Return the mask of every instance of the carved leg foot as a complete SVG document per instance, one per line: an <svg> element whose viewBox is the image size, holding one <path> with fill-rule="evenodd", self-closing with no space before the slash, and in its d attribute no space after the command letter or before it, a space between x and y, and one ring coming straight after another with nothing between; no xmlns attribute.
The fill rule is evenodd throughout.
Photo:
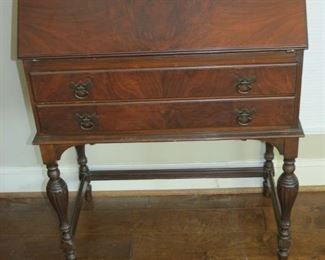
<svg viewBox="0 0 325 260"><path fill-rule="evenodd" d="M278 239L278 258L282 260L288 258L289 248L291 243L290 228L290 217L292 208L294 203L297 196L299 185L297 177L294 173L295 169L295 159L284 159L283 171L284 171L278 180L277 190L281 207L281 219L279 228Z"/></svg>
<svg viewBox="0 0 325 260"><path fill-rule="evenodd" d="M263 195L266 197L270 197L271 193L270 188L267 181L269 175L272 174L274 177L274 168L273 161L274 157L273 148L272 144L266 143L266 150L264 156L265 160L264 167L264 172L263 179L264 177L263 186Z"/></svg>
<svg viewBox="0 0 325 260"><path fill-rule="evenodd" d="M70 225L68 221L67 211L68 207L68 191L67 186L63 179L60 178L60 172L56 163L47 165L48 175L50 179L47 185L47 195L58 216L60 223L60 228L62 235L61 234L62 247L64 251L66 259L72 260L77 258L76 257L72 238Z"/></svg>
<svg viewBox="0 0 325 260"><path fill-rule="evenodd" d="M77 153L79 168L79 178L80 180L85 177L86 177L86 181L88 182L87 188L85 194L85 199L88 201L92 201L92 188L90 183L90 179L88 178L89 174L89 169L87 165L87 158L85 154L85 145L77 145L76 148Z"/></svg>

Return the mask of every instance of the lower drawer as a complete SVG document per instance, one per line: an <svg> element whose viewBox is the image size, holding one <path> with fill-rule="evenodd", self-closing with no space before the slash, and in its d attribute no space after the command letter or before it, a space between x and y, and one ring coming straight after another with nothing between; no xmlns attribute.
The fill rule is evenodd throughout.
<svg viewBox="0 0 325 260"><path fill-rule="evenodd" d="M294 98L284 98L282 99L265 99L241 101L235 100L226 101L214 100L192 101L155 102L135 103L119 103L84 105L40 106L39 105L38 110L41 132L48 134L77 134L95 132L142 131L150 130L193 129L239 128L243 130L253 128L277 127L281 128L293 126L295 121L294 108Z"/></svg>

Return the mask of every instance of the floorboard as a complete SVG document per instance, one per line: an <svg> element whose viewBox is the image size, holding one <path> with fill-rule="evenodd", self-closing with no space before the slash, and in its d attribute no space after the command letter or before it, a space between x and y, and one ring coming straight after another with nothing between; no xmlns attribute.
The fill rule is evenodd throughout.
<svg viewBox="0 0 325 260"><path fill-rule="evenodd" d="M94 193L94 202L85 204L81 212L75 240L77 248L78 259L137 260L237 260L276 259L276 224L273 213L270 200L258 194L222 195L169 196L97 197ZM54 212L45 197L25 198L10 198L0 198L0 260L25 259L63 259L58 238L57 220ZM313 193L300 193L294 208L292 222L293 241L290 260L305 260L325 260L325 192L315 192Z"/></svg>

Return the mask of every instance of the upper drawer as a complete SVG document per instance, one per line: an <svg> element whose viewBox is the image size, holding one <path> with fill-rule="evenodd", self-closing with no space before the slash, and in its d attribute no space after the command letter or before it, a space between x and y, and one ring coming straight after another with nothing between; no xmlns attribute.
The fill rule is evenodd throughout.
<svg viewBox="0 0 325 260"><path fill-rule="evenodd" d="M64 102L83 101L126 100L149 99L183 98L228 97L255 96L266 96L289 95L295 93L296 69L296 64L278 64L280 65L243 66L180 68L169 68L130 70L108 70L86 71L42 72L37 72L31 73L31 78L33 91L36 102Z"/></svg>

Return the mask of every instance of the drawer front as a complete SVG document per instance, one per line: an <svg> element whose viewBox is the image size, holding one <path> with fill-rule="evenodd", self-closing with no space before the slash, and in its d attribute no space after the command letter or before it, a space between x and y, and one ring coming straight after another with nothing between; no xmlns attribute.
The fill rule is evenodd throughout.
<svg viewBox="0 0 325 260"><path fill-rule="evenodd" d="M296 65L290 65L237 66L227 67L213 67L207 68L203 67L193 68L176 68L129 70L122 70L75 72L51 72L31 73L33 91L36 102L58 102L128 100L162 99L175 98L183 99L190 98L206 98L256 96L266 96L289 95L295 93Z"/></svg>
<svg viewBox="0 0 325 260"><path fill-rule="evenodd" d="M231 128L243 131L250 129L272 128L284 128L292 126L295 122L294 115L294 99L286 98L284 99L267 99L240 101L222 101L218 100L166 102L124 103L93 105L48 106L38 106L38 113L40 121L41 132L47 134L84 134L104 132L137 131L155 130L190 129L210 129L213 131L223 128Z"/></svg>

